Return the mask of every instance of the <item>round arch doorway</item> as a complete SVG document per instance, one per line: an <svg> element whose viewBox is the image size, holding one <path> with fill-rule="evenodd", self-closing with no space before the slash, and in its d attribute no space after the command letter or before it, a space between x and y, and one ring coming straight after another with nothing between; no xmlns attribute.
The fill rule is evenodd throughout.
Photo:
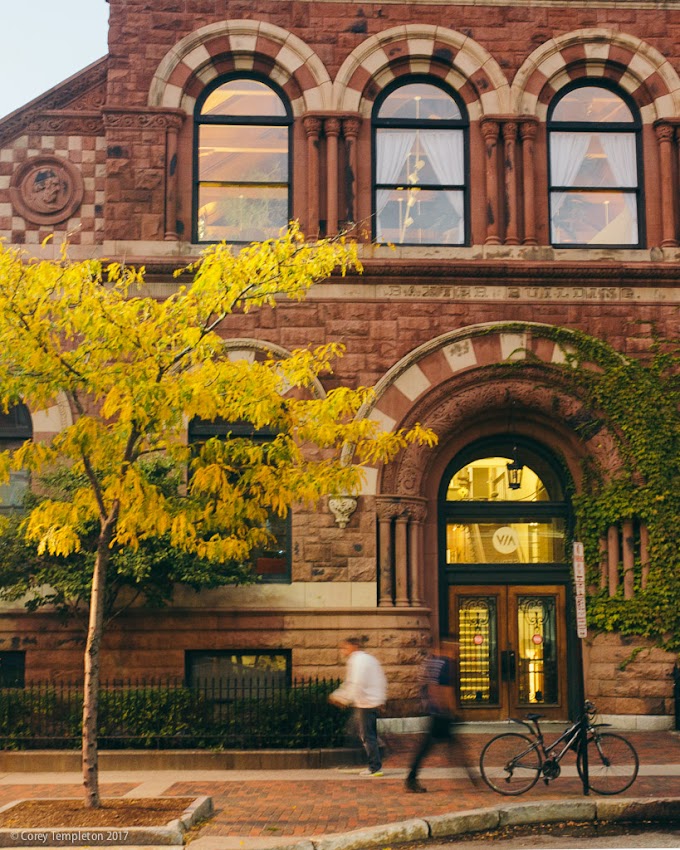
<svg viewBox="0 0 680 850"><path fill-rule="evenodd" d="M535 711L555 720L573 716L579 699L581 677L572 626L571 568L567 556L571 514L568 493L568 473L553 454L540 444L507 434L471 443L448 464L439 489L440 619L442 646L453 640L459 641L458 712L465 721L501 720Z"/></svg>

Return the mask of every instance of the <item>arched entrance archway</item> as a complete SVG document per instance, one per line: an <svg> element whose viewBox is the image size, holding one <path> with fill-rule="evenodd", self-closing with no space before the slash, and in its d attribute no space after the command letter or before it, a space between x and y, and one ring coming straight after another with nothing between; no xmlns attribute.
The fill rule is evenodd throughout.
<svg viewBox="0 0 680 850"><path fill-rule="evenodd" d="M476 440L457 453L447 466L440 485L438 503L440 622L441 643L458 642L459 670L457 693L459 711L465 720L496 720L533 710L558 720L570 716L570 680L575 681L575 660L569 624L571 619L570 567L566 546L570 533L569 478L561 462L543 444L507 433Z"/></svg>
<svg viewBox="0 0 680 850"><path fill-rule="evenodd" d="M359 414L378 419L386 430L410 427L419 422L433 431L438 439L436 445L410 445L390 464L380 469L367 469L364 496L375 498L378 530L377 596L379 608L420 608L422 645L440 644L445 650L449 636L450 587L463 593L475 587L492 588L515 606L549 594L548 587L556 586L562 613L561 663L556 701L546 711L545 688L533 687L533 697L513 702L518 714L526 713L526 707L561 718L578 715L582 692L582 674L571 599L571 557L549 562L539 570L530 564L497 565L495 577L492 570L449 583L442 538L441 488L453 478L455 464L486 458L511 458L515 442L524 454L524 461L545 485L554 480L560 486L549 501L561 501L568 519L568 493L580 491L585 467L592 465L606 475L615 473L622 464L615 437L599 413L589 408L565 376L572 348L568 331L537 324L490 324L461 329L430 340L397 362L376 385L374 398ZM515 713L508 696L500 698L489 705L467 709L477 720L496 719ZM497 667L501 671L501 652L512 649L507 642L498 648ZM503 617L515 620L516 609L505 607ZM536 690L543 690L543 701L536 699Z"/></svg>

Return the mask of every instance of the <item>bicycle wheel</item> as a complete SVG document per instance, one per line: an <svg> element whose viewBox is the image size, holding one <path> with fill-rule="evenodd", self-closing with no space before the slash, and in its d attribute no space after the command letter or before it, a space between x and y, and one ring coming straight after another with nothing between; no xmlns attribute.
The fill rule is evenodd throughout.
<svg viewBox="0 0 680 850"><path fill-rule="evenodd" d="M483 748L480 758L480 769L482 777L490 788L500 794L513 796L522 794L534 786L540 775L542 761L536 742L525 735L517 733L504 733L493 738Z"/></svg>
<svg viewBox="0 0 680 850"><path fill-rule="evenodd" d="M630 741L616 734L605 732L593 734L588 740L588 780L590 789L601 795L613 795L621 793L630 787L637 777L639 766L638 756ZM578 754L577 765L579 774L583 779L582 753Z"/></svg>

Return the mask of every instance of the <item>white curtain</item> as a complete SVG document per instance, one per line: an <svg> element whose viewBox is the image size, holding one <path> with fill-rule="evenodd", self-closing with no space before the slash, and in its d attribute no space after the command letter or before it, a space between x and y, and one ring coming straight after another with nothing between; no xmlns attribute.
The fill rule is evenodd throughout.
<svg viewBox="0 0 680 850"><path fill-rule="evenodd" d="M550 139L551 182L553 186L569 186L573 184L583 163L592 139L592 133L573 133L551 132ZM567 197L567 192L551 192L551 221L554 221L555 216Z"/></svg>
<svg viewBox="0 0 680 850"><path fill-rule="evenodd" d="M395 184L403 168L412 149L415 138L415 131L397 130L379 130L376 134L376 184ZM379 216L387 203L391 190L387 189L378 189L376 193L376 216L379 224Z"/></svg>
<svg viewBox="0 0 680 850"><path fill-rule="evenodd" d="M600 137L601 144L605 154L617 187L637 188L638 184L636 153L636 139L633 133L603 133ZM631 193L624 193L625 204L631 217L631 228L635 230L630 239L631 242L637 242L637 197Z"/></svg>
<svg viewBox="0 0 680 850"><path fill-rule="evenodd" d="M439 182L444 185L463 185L465 181L464 166L464 143L463 132L458 130L427 130L421 132L421 139L424 150L429 158ZM463 193L459 191L446 191L446 196L457 217L456 225L458 232L457 242L462 242L464 233L464 220Z"/></svg>

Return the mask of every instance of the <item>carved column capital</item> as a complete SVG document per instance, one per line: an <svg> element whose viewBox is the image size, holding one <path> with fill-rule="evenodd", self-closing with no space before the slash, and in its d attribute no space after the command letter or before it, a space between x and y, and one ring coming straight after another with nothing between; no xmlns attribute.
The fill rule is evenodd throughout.
<svg viewBox="0 0 680 850"><path fill-rule="evenodd" d="M480 128L483 138L488 142L494 142L498 139L500 131L500 126L497 120L488 118L484 118L480 123Z"/></svg>
<svg viewBox="0 0 680 850"><path fill-rule="evenodd" d="M680 132L680 128L674 128L671 124L663 122L655 124L654 128L657 139L661 142L672 142L674 137L677 137Z"/></svg>
<svg viewBox="0 0 680 850"><path fill-rule="evenodd" d="M322 126L322 122L320 118L316 116L304 116L302 122L307 138L318 138L321 132Z"/></svg>
<svg viewBox="0 0 680 850"><path fill-rule="evenodd" d="M380 521L390 521L404 512L402 503L399 497L376 497L376 512Z"/></svg>
<svg viewBox="0 0 680 850"><path fill-rule="evenodd" d="M327 136L334 137L339 137L341 130L341 123L340 119L336 118L328 118L324 120L324 125L325 131Z"/></svg>
<svg viewBox="0 0 680 850"><path fill-rule="evenodd" d="M519 126L520 138L523 140L533 140L536 138L538 127L537 123L530 121L524 121Z"/></svg>
<svg viewBox="0 0 680 850"><path fill-rule="evenodd" d="M397 508L399 514L407 518L410 522L417 523L423 523L427 514L427 500L416 497L399 497Z"/></svg>
<svg viewBox="0 0 680 850"><path fill-rule="evenodd" d="M518 123L513 121L503 122L502 131L503 139L507 142L516 140L517 137Z"/></svg>
<svg viewBox="0 0 680 850"><path fill-rule="evenodd" d="M361 120L359 117L343 118L343 131L346 138L355 138L358 136L361 124Z"/></svg>
<svg viewBox="0 0 680 850"><path fill-rule="evenodd" d="M407 509L408 514L412 522L419 524L424 523L427 515L427 504L410 504Z"/></svg>

